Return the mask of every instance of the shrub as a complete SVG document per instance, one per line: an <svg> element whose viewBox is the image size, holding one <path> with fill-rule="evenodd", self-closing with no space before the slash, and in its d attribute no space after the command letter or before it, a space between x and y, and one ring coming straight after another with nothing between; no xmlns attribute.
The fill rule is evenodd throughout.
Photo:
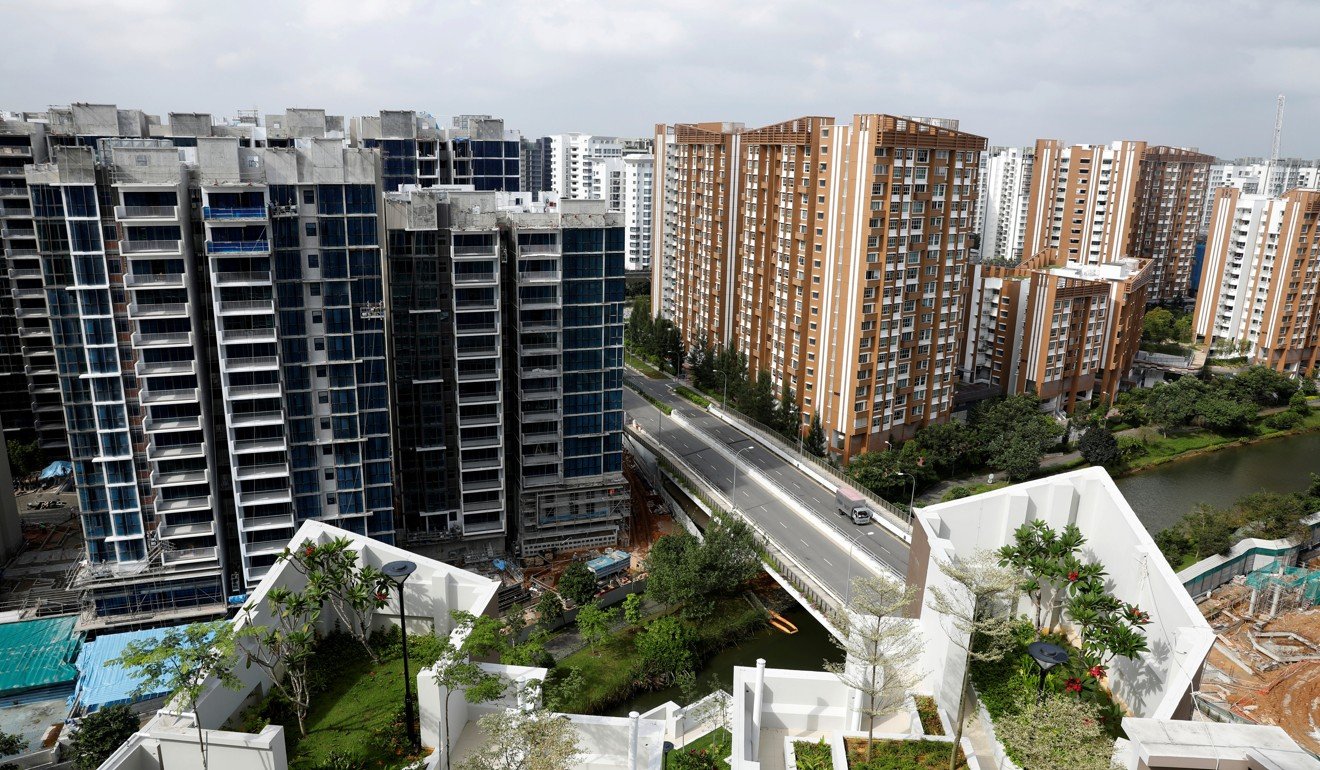
<svg viewBox="0 0 1320 770"><path fill-rule="evenodd" d="M91 713L82 719L71 743L72 756L76 770L95 770L121 745L139 729L139 719L127 705L116 705Z"/></svg>
<svg viewBox="0 0 1320 770"><path fill-rule="evenodd" d="M831 770L833 766L831 746L822 737L818 742L798 741L794 743L794 754L796 766L801 770Z"/></svg>
<svg viewBox="0 0 1320 770"><path fill-rule="evenodd" d="M568 566L559 579L558 586L560 593L579 606L589 603L595 596L598 588L596 576L587 566L584 562L574 562Z"/></svg>
<svg viewBox="0 0 1320 770"><path fill-rule="evenodd" d="M677 386L673 389L676 394L703 408L708 408L711 403L708 399L687 387L683 386Z"/></svg>
<svg viewBox="0 0 1320 770"><path fill-rule="evenodd" d="M1290 430L1300 425L1305 418L1304 414L1294 411L1290 410L1277 413L1270 416L1264 421L1267 427L1277 430Z"/></svg>
<svg viewBox="0 0 1320 770"><path fill-rule="evenodd" d="M927 735L944 735L943 726L939 718L937 704L931 696L917 696L914 698L923 731Z"/></svg>

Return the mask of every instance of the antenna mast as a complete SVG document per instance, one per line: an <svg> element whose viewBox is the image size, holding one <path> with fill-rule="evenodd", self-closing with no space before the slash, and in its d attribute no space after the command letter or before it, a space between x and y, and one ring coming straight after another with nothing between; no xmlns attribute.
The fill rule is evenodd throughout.
<svg viewBox="0 0 1320 770"><path fill-rule="evenodd" d="M1279 94L1277 98L1276 115L1272 143L1271 153L1265 171L1265 176L1262 182L1261 191L1267 194L1273 195L1270 183L1270 179L1273 168L1277 163L1279 158L1285 99L1284 94Z"/></svg>

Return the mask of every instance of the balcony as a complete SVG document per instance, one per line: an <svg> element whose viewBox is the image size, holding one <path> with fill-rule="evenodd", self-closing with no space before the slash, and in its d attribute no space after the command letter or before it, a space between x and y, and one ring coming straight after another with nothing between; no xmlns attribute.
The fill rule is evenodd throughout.
<svg viewBox="0 0 1320 770"><path fill-rule="evenodd" d="M283 539L278 539L251 543L244 543L244 551L249 556L256 556L282 553L288 546L288 541Z"/></svg>
<svg viewBox="0 0 1320 770"><path fill-rule="evenodd" d="M237 342L275 341L277 337L276 330L272 327L269 328L243 329L222 330L219 335L224 343Z"/></svg>
<svg viewBox="0 0 1320 770"><path fill-rule="evenodd" d="M239 491L238 496L239 504L245 506L286 502L292 502L291 492L287 489L267 490L249 492Z"/></svg>
<svg viewBox="0 0 1320 770"><path fill-rule="evenodd" d="M499 490L504 487L504 481L499 478L474 481L461 481L462 492L473 492L482 491Z"/></svg>
<svg viewBox="0 0 1320 770"><path fill-rule="evenodd" d="M274 313L273 300L229 300L219 302L219 311L222 315L243 314Z"/></svg>
<svg viewBox="0 0 1320 770"><path fill-rule="evenodd" d="M558 342L552 342L538 341L538 342L527 344L520 343L519 350L520 354L528 355L539 354L551 354L561 352L562 345Z"/></svg>
<svg viewBox="0 0 1320 770"><path fill-rule="evenodd" d="M243 479L276 477L287 476L289 473L289 468L287 464L283 463L268 464L249 466L241 466L237 467L235 473L238 479Z"/></svg>
<svg viewBox="0 0 1320 770"><path fill-rule="evenodd" d="M203 219L210 221L262 220L268 215L265 207L219 207L205 206L203 210Z"/></svg>
<svg viewBox="0 0 1320 770"><path fill-rule="evenodd" d="M494 345L474 347L459 348L456 353L456 359L489 358L494 358L499 356L498 347Z"/></svg>
<svg viewBox="0 0 1320 770"><path fill-rule="evenodd" d="M208 510L212 507L209 495L192 497L173 499L165 501L158 500L155 505L157 513L178 513L188 511L197 511Z"/></svg>
<svg viewBox="0 0 1320 770"><path fill-rule="evenodd" d="M121 240L119 244L120 252L125 255L146 254L181 254L182 240Z"/></svg>
<svg viewBox="0 0 1320 770"><path fill-rule="evenodd" d="M252 517L240 518L240 529L245 532L283 528L293 529L296 525L292 514Z"/></svg>
<svg viewBox="0 0 1320 770"><path fill-rule="evenodd" d="M165 565L170 565L211 561L216 560L217 550L215 546L175 550L167 550L162 553L162 558Z"/></svg>
<svg viewBox="0 0 1320 770"><path fill-rule="evenodd" d="M254 241L206 241L206 250L209 254L269 253L269 242L265 240L256 240Z"/></svg>
<svg viewBox="0 0 1320 770"><path fill-rule="evenodd" d="M498 380L501 376L499 367L474 371L472 370L459 370L456 376L457 382L470 382L477 381Z"/></svg>
<svg viewBox="0 0 1320 770"><path fill-rule="evenodd" d="M23 238L30 239L35 238L35 230L31 228L4 227L0 229L0 237L7 239Z"/></svg>
<svg viewBox="0 0 1320 770"><path fill-rule="evenodd" d="M228 371L247 371L273 369L277 369L279 365L279 360L277 356L265 356L261 357L251 357L225 358L224 369Z"/></svg>
<svg viewBox="0 0 1320 770"><path fill-rule="evenodd" d="M143 423L144 430L148 432L162 432L182 430L196 430L201 428L201 421L199 416L156 418L148 416Z"/></svg>
<svg viewBox="0 0 1320 770"><path fill-rule="evenodd" d="M540 283L556 283L560 281L561 277L561 271L529 271L519 271L518 276L518 282L527 284Z"/></svg>
<svg viewBox="0 0 1320 770"><path fill-rule="evenodd" d="M178 206L116 206L114 210L115 217L117 221L140 220L178 220Z"/></svg>
<svg viewBox="0 0 1320 770"><path fill-rule="evenodd" d="M135 367L135 372L139 377L163 375L192 374L196 367L192 360L172 361L154 362L138 361Z"/></svg>
<svg viewBox="0 0 1320 770"><path fill-rule="evenodd" d="M163 525L158 528L158 535L163 540L191 537L208 536L214 534L214 522L199 522L174 525ZM161 511L159 502L156 510Z"/></svg>
<svg viewBox="0 0 1320 770"><path fill-rule="evenodd" d="M154 437L147 444L148 456L153 460L196 458L204 457L205 453L204 447L200 444L195 443L158 446Z"/></svg>
<svg viewBox="0 0 1320 770"><path fill-rule="evenodd" d="M233 453L238 454L280 451L288 450L285 439L282 435L255 439L233 440L230 445Z"/></svg>
<svg viewBox="0 0 1320 770"><path fill-rule="evenodd" d="M502 445L503 439L498 436L486 436L488 437L470 438L460 438L460 447L464 449L468 449L498 447Z"/></svg>
<svg viewBox="0 0 1320 770"><path fill-rule="evenodd" d="M457 402L461 405L470 405L493 402L498 402L501 398L498 388L488 392L473 393L465 394L460 391Z"/></svg>
<svg viewBox="0 0 1320 770"><path fill-rule="evenodd" d="M249 385L235 386L230 386L227 391L231 399L273 398L281 395L280 384L275 382Z"/></svg>
<svg viewBox="0 0 1320 770"><path fill-rule="evenodd" d="M242 286L269 285L271 281L271 275L269 271L249 271L245 272L219 272L214 274L214 284L222 286Z"/></svg>
<svg viewBox="0 0 1320 770"><path fill-rule="evenodd" d="M192 334L187 332L179 333L132 333L131 340L133 347L138 348L187 345L191 346L193 341Z"/></svg>
<svg viewBox="0 0 1320 770"><path fill-rule="evenodd" d="M494 334L498 333L498 324L494 321L487 323L474 323L460 324L456 325L455 330L456 334L460 336L478 334Z"/></svg>
<svg viewBox="0 0 1320 770"><path fill-rule="evenodd" d="M130 316L139 318L154 317L188 317L189 309L187 303L172 303L148 304L130 303L129 308Z"/></svg>
<svg viewBox="0 0 1320 770"><path fill-rule="evenodd" d="M460 464L460 470L465 471L496 469L502 468L502 460L498 457L494 458L485 458L477 460L462 460Z"/></svg>
<svg viewBox="0 0 1320 770"><path fill-rule="evenodd" d="M181 273L141 273L124 275L124 285L129 288L183 288L185 284L185 276Z"/></svg>
<svg viewBox="0 0 1320 770"><path fill-rule="evenodd" d="M161 390L149 389L143 391L139 397L141 402L150 404L165 403L177 403L198 401L198 388L186 388L182 389Z"/></svg>
<svg viewBox="0 0 1320 770"><path fill-rule="evenodd" d="M281 424L283 420L282 412L278 410L269 410L271 411L253 412L242 412L233 414L229 419L230 426L247 426L273 424Z"/></svg>
<svg viewBox="0 0 1320 770"><path fill-rule="evenodd" d="M205 484L209 481L209 472L204 470L165 472L153 471L150 477L153 487Z"/></svg>
<svg viewBox="0 0 1320 770"><path fill-rule="evenodd" d="M493 272L479 272L477 273L459 273L454 275L453 281L455 285L465 286L470 285L493 284L497 282L497 275Z"/></svg>

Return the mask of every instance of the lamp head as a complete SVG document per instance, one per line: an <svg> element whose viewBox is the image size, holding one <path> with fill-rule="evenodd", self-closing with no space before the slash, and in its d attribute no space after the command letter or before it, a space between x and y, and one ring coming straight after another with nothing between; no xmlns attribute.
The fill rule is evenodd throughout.
<svg viewBox="0 0 1320 770"><path fill-rule="evenodd" d="M388 578L397 583L403 583L417 568L417 564L411 561L403 560L397 560L385 564L381 569L382 573Z"/></svg>
<svg viewBox="0 0 1320 770"><path fill-rule="evenodd" d="M1057 666L1066 663L1070 657L1068 651L1059 646L1046 642L1033 642L1028 647L1029 654L1044 673Z"/></svg>

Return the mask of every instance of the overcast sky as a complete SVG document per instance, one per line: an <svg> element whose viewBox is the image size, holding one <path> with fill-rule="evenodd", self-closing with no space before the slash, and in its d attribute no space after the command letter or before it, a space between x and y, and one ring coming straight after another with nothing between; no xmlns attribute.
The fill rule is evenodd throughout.
<svg viewBox="0 0 1320 770"><path fill-rule="evenodd" d="M1271 141L1276 94L1288 96L1282 155L1320 158L1320 1L1231 2L1227 0L1048 0L1013 2L817 0L665 0L600 2L548 0L261 0L0 0L5 37L0 108L36 110L73 101L107 102L160 114L178 110L228 115L247 107L273 114L288 106L324 107L333 114L357 115L404 107L438 114L492 113L529 135L574 131L647 136L656 122L730 120L759 125L808 114L844 117L859 112L949 116L996 144L1028 143L1040 136L1081 143L1128 139L1191 146L1222 156L1266 155Z"/></svg>

